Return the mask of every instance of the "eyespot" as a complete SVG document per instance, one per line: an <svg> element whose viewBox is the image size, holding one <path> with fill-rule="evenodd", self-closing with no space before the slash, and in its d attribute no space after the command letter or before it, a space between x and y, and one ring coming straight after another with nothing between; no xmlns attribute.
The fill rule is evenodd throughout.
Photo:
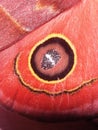
<svg viewBox="0 0 98 130"><path fill-rule="evenodd" d="M30 54L29 59L30 69L33 74L34 72L37 78L44 80L48 82L61 80L68 75L68 74L72 69L74 65L75 55L73 50L67 40L62 37L60 36L62 35L53 35L52 37L48 38L41 42L37 44L35 48L32 49Z"/></svg>
<svg viewBox="0 0 98 130"><path fill-rule="evenodd" d="M73 45L72 44L64 35L60 34L51 34L49 35L37 43L33 44L30 48L27 48L18 55L16 59L15 68L16 73L18 76L22 84L32 91L41 92L45 92L43 93L54 95L61 94L62 92L73 91L73 88L71 88L68 91L65 85L63 90L60 84L65 84L66 79L68 79L69 75L71 75L75 68L76 64L76 52ZM55 87L56 85L56 89Z"/></svg>

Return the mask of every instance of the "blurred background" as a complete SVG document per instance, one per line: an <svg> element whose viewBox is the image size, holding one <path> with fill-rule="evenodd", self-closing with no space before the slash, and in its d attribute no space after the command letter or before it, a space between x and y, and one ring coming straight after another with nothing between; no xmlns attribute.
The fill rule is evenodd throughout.
<svg viewBox="0 0 98 130"><path fill-rule="evenodd" d="M98 128L97 124L91 121L81 121L65 122L49 123L34 121L36 120L31 120L18 114L7 110L2 108L0 108L0 130L88 130L86 129L93 130L98 130Z"/></svg>

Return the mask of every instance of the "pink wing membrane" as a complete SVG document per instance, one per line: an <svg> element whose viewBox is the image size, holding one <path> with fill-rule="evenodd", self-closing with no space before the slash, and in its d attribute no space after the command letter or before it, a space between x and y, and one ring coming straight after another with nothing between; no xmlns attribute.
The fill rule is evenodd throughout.
<svg viewBox="0 0 98 130"><path fill-rule="evenodd" d="M0 51L1 51L10 46L16 42L20 39L21 39L27 34L33 30L34 30L43 24L44 24L62 12L66 10L74 5L81 0L50 0L52 1L48 0L0 0Z"/></svg>
<svg viewBox="0 0 98 130"><path fill-rule="evenodd" d="M0 51L6 48L10 45L11 45L16 41L22 38L25 34L26 33L21 26L14 21L1 7L0 9Z"/></svg>

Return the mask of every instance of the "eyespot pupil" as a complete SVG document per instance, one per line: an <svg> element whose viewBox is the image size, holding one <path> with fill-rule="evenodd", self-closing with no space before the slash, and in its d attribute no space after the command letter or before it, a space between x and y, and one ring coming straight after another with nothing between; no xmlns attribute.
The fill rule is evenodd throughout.
<svg viewBox="0 0 98 130"><path fill-rule="evenodd" d="M47 51L46 54L44 54L41 64L41 67L45 70L51 69L52 68L57 64L61 57L59 53L55 50L53 49L51 49Z"/></svg>

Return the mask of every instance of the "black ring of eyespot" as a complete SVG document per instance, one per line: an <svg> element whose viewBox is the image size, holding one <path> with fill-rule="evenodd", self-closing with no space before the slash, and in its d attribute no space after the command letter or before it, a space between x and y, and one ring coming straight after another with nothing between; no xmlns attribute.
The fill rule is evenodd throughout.
<svg viewBox="0 0 98 130"><path fill-rule="evenodd" d="M73 50L69 44L68 41L67 41L61 37L53 36L55 37L52 37L48 39L36 47L31 56L30 62L31 66L31 67L36 75L42 79L48 81L55 81L59 79L60 80L64 78L71 70L73 67L75 59L75 56ZM69 62L67 66L64 70L65 71L63 71L60 73L56 74L52 76L50 76L46 74L44 74L41 72L40 71L37 67L37 66L34 59L35 59L35 56L38 51L40 48L40 47L44 47L50 44L54 43L52 44L57 43L61 46L62 46L62 49L63 47L66 53L67 53L69 58Z"/></svg>

